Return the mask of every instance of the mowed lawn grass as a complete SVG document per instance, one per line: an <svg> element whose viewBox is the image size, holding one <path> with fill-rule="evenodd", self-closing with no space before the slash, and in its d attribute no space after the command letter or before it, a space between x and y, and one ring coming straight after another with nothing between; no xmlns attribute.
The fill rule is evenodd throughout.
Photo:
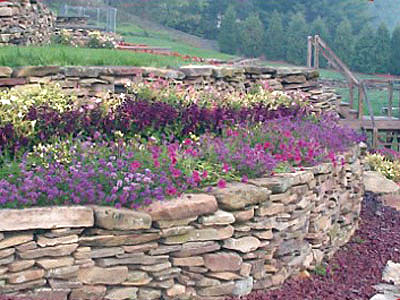
<svg viewBox="0 0 400 300"><path fill-rule="evenodd" d="M174 67L185 64L192 63L178 57L126 51L111 49L101 49L79 48L55 45L34 47L23 47L9 46L0 48L0 66L6 66L13 67L33 65L35 66L46 65L71 66L73 65L90 66L101 66L105 65L124 66L141 66L164 67Z"/></svg>

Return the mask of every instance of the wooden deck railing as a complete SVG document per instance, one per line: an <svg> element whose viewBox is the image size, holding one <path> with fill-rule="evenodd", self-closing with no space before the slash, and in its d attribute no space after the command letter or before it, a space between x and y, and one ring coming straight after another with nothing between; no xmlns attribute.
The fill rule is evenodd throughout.
<svg viewBox="0 0 400 300"><path fill-rule="evenodd" d="M347 79L349 90L349 103L339 103L338 106L345 104L349 113L345 119L344 122L372 134L371 143L372 148L376 148L380 145L384 145L385 147L389 147L389 142L393 141L393 134L397 135L400 144L400 92L399 93L399 106L395 108L393 104L394 96L394 90L400 89L400 79L359 79L322 39L319 35L308 37L307 67L319 69L319 55L321 54L333 68L340 72ZM383 111L388 115L377 117L374 114L372 104L368 95L367 86L372 84L382 84L382 87L388 89L388 104ZM399 115L396 117L393 116L393 110L399 110ZM364 116L364 106L367 105L368 116ZM379 134L383 133L386 134L386 138L382 139ZM355 89L357 89L357 103L355 100ZM351 118L348 116L355 112L355 116Z"/></svg>

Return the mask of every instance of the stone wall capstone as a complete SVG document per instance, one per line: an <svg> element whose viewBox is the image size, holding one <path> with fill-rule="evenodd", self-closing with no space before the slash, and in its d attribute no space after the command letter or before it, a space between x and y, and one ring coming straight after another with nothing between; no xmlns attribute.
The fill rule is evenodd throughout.
<svg viewBox="0 0 400 300"><path fill-rule="evenodd" d="M359 148L355 148L337 159L344 164L326 163L294 173L278 174L272 177L255 179L247 183L230 183L224 189L214 188L207 194L193 194L163 202L157 202L139 211L106 207L65 207L0 210L0 293L42 299L74 300L79 299L174 299L223 300L228 296L241 296L256 290L278 287L289 277L301 271L313 268L347 242L357 228L364 190L362 181L363 169Z"/></svg>
<svg viewBox="0 0 400 300"><path fill-rule="evenodd" d="M31 45L44 44L49 42L53 31L53 25L55 21L55 17L45 5L35 0L8 0L0 2L0 46L12 44L15 45Z"/></svg>

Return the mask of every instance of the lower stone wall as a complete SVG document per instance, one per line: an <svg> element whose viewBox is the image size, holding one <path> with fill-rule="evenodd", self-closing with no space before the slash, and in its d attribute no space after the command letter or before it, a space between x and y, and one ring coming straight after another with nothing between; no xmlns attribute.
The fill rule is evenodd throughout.
<svg viewBox="0 0 400 300"><path fill-rule="evenodd" d="M177 69L163 69L147 67L62 67L54 66L10 68L6 67L0 67L0 89L35 84L57 83L66 91L82 97L89 96L102 96L106 93L117 93L125 91L124 87L127 83L138 80L153 80L158 77L168 81L186 86L191 86L197 89L203 89L211 86L221 91L249 91L254 84L265 84L274 90L300 90L314 103L314 111L335 111L337 103L337 95L321 88L317 81L319 74L317 70L302 68L278 68L259 66L246 66L242 67L230 66L195 65L193 66L184 66Z"/></svg>
<svg viewBox="0 0 400 300"><path fill-rule="evenodd" d="M304 270L313 268L347 242L357 227L364 189L362 181L363 170L358 148L338 158L338 164L327 163L297 172L252 180L248 183L232 183L221 189L216 187L206 194L185 195L178 199L155 203L139 212L130 210L101 207L70 207L36 208L21 210L0 210L0 293L21 295L41 299L176 299L221 300L228 296L238 296L247 294L254 290L267 289L279 286L290 276Z"/></svg>

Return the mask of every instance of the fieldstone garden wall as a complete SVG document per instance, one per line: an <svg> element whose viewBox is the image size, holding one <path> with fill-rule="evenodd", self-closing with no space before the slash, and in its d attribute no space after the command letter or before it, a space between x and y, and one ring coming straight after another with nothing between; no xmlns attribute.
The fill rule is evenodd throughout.
<svg viewBox="0 0 400 300"><path fill-rule="evenodd" d="M144 67L59 67L55 66L10 68L6 67L0 67L0 89L5 88L33 84L58 83L64 89L80 96L101 96L105 93L124 92L124 87L127 83L138 79L149 80L156 78L162 78L166 80L198 88L215 87L222 91L247 91L256 83L266 83L274 90L301 90L313 102L315 111L332 111L336 109L337 101L337 95L329 90L322 89L318 82L319 74L317 70L301 68L278 68L254 66L237 67L227 66L199 65L195 66L185 66L178 69L163 69Z"/></svg>
<svg viewBox="0 0 400 300"><path fill-rule="evenodd" d="M362 171L359 148L355 149L338 158L338 164L326 163L299 172L252 180L248 183L231 183L224 189L215 188L206 194L193 194L169 201L155 203L140 212L130 210L101 207L68 207L36 208L20 210L0 209L0 293L28 296L38 299L176 299L221 300L228 296L245 295L255 290L272 288L280 285L290 276L304 270L313 268L347 242L357 228L363 194Z"/></svg>
<svg viewBox="0 0 400 300"><path fill-rule="evenodd" d="M0 2L0 46L9 44L20 45L43 44L49 42L53 32L53 26L55 21L55 17L46 6L36 0L9 0Z"/></svg>

